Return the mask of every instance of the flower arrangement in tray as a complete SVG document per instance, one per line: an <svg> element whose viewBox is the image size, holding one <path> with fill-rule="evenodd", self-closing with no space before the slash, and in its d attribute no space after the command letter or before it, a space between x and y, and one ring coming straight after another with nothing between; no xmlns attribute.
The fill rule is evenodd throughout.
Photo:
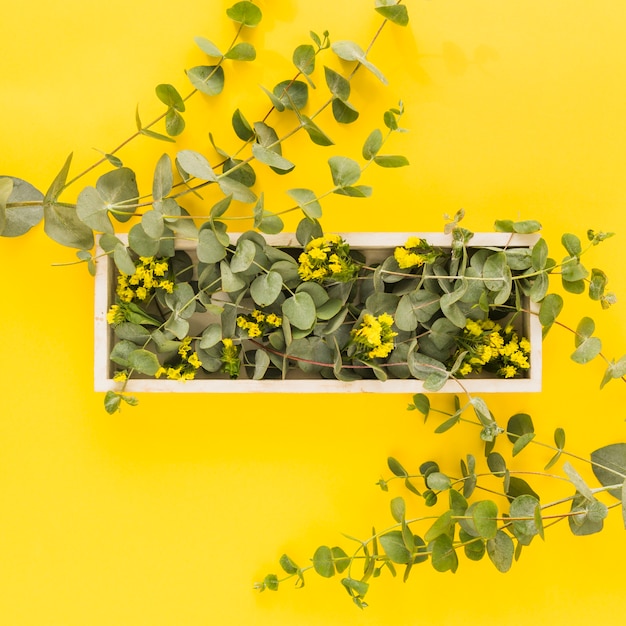
<svg viewBox="0 0 626 626"><path fill-rule="evenodd" d="M532 250L544 248L544 242L535 236L533 246L517 247L514 233L499 236L503 246L471 246L473 234L458 227L459 214L449 233L455 247L437 247L412 235L399 245L375 250L352 247L340 234L324 234L318 221L303 220L297 234L299 247L285 247L250 230L233 240L202 239L194 250L175 250L173 257L136 257L133 274L117 271L114 303L110 304L105 318L115 334L109 358L117 367L112 380L125 383L134 376L187 380L216 377L220 379L333 379L348 383L359 380L418 379L430 391L438 391L452 378L463 388L462 380L469 377L527 378L531 367L531 344L523 332L530 327L531 307L544 297L534 286L553 268L538 267L547 260ZM536 227L535 223L515 224L521 231ZM100 242L106 246L111 237L104 235Z"/></svg>
<svg viewBox="0 0 626 626"><path fill-rule="evenodd" d="M391 476L378 482L383 491L399 480L418 503L438 512L409 515L412 505L399 495L391 500L392 526L358 542L351 556L341 547L320 546L305 567L285 555L279 561L285 577L269 574L257 587L275 590L287 578L301 584L309 568L326 578L345 573L340 583L360 608L373 578L404 565L405 581L415 565L429 560L438 571L456 571L460 552L472 561L488 556L499 571L507 571L521 552L554 521L565 518L576 536L600 531L609 510L626 502L626 443L611 444L593 452L589 461L600 487L591 487L568 461L558 479L570 490L556 501L543 502L535 489L494 449L496 441L509 441L511 457L536 444L552 451L542 474L562 459L585 460L566 449L564 428L554 431L554 445L537 441L531 417L517 412L503 424L476 393L476 381L502 380L510 391L517 382L541 382L541 338L555 325L567 328L558 318L565 302L560 292L586 294L604 309L616 302L604 270L583 265L583 257L613 233L589 230L583 237L567 232L561 237L564 253L551 257L537 221L498 220L492 234L475 234L462 226L463 210L447 220L443 234L408 233L361 236L323 232L321 203L330 193L355 199L369 197L373 189L360 181L370 165L390 169L408 166L406 157L382 150L401 131L402 102L382 113L382 125L366 134L359 155L328 157L328 189L286 188L290 208L270 211L257 181L257 169L286 177L296 166L288 141L297 132L322 149L336 145L321 125L321 113L328 110L337 125L356 124L360 114L351 99L351 82L358 71L369 71L384 84L385 76L367 57L384 26L404 27L410 19L402 1L374 0L382 24L367 46L314 33L293 51L294 74L260 91L268 109L253 122L238 107L219 128L228 129L240 145L226 150L210 132L214 154L189 149L165 151L155 164L151 191L139 192L135 172L119 158L130 140L147 137L171 146L186 127L184 115L189 97L219 97L230 70L256 59L255 46L240 36L261 23L262 11L253 1L241 0L226 10L237 32L224 47L200 36L195 41L209 60L185 71L192 88L185 97L171 84L158 84L155 93L165 110L147 125L136 113L137 132L84 171L70 178L71 155L45 193L16 176L0 176L0 235L18 237L43 221L44 231L59 244L77 249L77 256L102 283L96 308L96 341L104 345L105 407L110 414L138 401L128 390L148 379L167 391L197 389L193 384L218 381L210 390L285 391L284 382L303 392L307 381L326 390L390 390L412 394L411 411L445 416L435 431L441 434L463 422L477 428L486 449L483 462L468 454L460 459L460 473L444 472L432 458L411 473L395 458L387 460ZM607 364L601 385L626 376L626 357L615 360L606 357L593 320L585 315L574 329L572 360L583 364L598 358ZM69 201L65 196L82 178L101 165L109 169ZM424 392L455 391L454 405L435 409ZM285 235L283 217L301 213L293 235ZM201 196L205 215L191 214L186 201ZM228 224L248 220L251 228L235 235ZM128 228L127 235L117 232L112 220Z"/></svg>

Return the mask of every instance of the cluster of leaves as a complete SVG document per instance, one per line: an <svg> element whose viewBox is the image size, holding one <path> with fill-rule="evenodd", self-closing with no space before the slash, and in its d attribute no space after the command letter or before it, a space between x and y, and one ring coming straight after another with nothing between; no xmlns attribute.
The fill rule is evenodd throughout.
<svg viewBox="0 0 626 626"><path fill-rule="evenodd" d="M503 454L494 450L497 434L486 443L484 460L480 462L471 454L460 460L459 473L443 472L437 462L430 460L421 464L417 473L411 473L395 458L388 458L389 478L379 480L378 485L386 492L393 481L402 481L410 500L398 495L389 501L393 524L381 531L373 530L371 536L363 540L347 536L358 546L350 552L339 546L321 546L316 549L308 565L300 567L286 554L279 560L284 575L269 574L256 588L277 590L283 582L295 578L297 586L304 586L305 571L312 570L326 579L342 573L341 584L359 608L366 607L365 597L373 581L385 571L395 577L403 567L402 579L406 581L416 565L427 562L438 572L456 572L461 554L471 561L479 561L486 556L501 573L507 572L536 537L545 538L545 531L554 524L566 520L572 533L577 536L599 533L611 508L620 507L626 526L626 443L611 444L594 451L588 461L571 453L565 447L565 430L556 428L553 446L537 441L532 420L528 414L516 414L509 418L506 428L495 429L511 447L505 453L513 459L531 444L553 452L542 472L526 472L509 467ZM562 466L562 475L547 472L566 456L589 464L600 486L591 488L568 460ZM543 501L535 488L545 478L568 486L565 494L555 500ZM476 397L464 406L455 398L455 412L463 413L470 408L478 419L462 418L467 422L484 427L484 403ZM428 398L418 393L410 408L421 411L427 417L432 410ZM525 478L531 474L533 487ZM419 513L412 513L413 507L420 507ZM610 504L602 502L606 493Z"/></svg>
<svg viewBox="0 0 626 626"><path fill-rule="evenodd" d="M250 123L240 109L235 109L231 119L232 132L242 141L241 147L231 154L215 144L213 133L208 132L219 160L212 165L204 154L193 150L180 150L173 160L167 153L157 162L151 195L140 195L132 169L124 165L117 153L132 140L141 135L172 143L185 129L186 100L199 93L212 98L221 94L225 85L227 64L255 61L256 53L253 43L239 41L242 30L256 28L262 20L262 11L251 1L241 0L225 11L237 28L236 36L225 50L204 37L196 37L196 43L208 58L207 64L190 68L186 73L193 88L184 98L172 84L158 84L155 94L167 109L150 124L143 124L138 110L136 116L137 132L86 170L68 181L72 158L71 154L44 195L28 182L12 176L0 177L0 234L11 237L21 235L43 220L45 232L58 243L79 249L78 257L93 266L94 233L114 233L113 219L123 224L134 217L141 220L131 228L132 238L144 247L155 246L157 241L171 237L197 237L199 229L181 204L184 198L206 188L219 190L225 202L214 207L207 219L212 225L218 217L223 220L231 200L255 205L249 216L255 227L265 233L279 232L284 225L280 217L264 209L263 193L257 194L254 189L257 176L252 164L257 163L283 175L295 169L295 163L283 155L283 142L302 129L317 146L332 146L335 142L314 120L329 106L337 123L350 124L358 120L359 112L350 101L351 81L358 68L365 67L386 84L383 74L368 59L362 48L353 41L342 40L331 43L328 32L309 34L313 43L299 45L292 54L296 75L278 82L272 89L262 88L271 108L260 120ZM353 159L336 155L330 159L333 188L321 195L332 193L355 197L368 197L371 193L371 187L358 184L362 169ZM327 94L314 113L307 115L310 89L314 89L319 55L331 50L340 61L353 64L347 76L326 65L322 67ZM370 135L364 149L364 160L389 169L408 164L403 156L379 154L386 139L377 128ZM312 190L297 188L286 192L297 204L284 212L302 210L306 216L317 220L321 215L320 196ZM79 193L76 202L61 201L62 192L103 162L115 167ZM404 5L377 0L375 9L388 21L402 26L408 24L408 14ZM281 137L267 119L271 113L287 115L293 128ZM398 121L403 109L401 105L385 113L384 120L388 133L401 131ZM154 130L162 122L165 132Z"/></svg>

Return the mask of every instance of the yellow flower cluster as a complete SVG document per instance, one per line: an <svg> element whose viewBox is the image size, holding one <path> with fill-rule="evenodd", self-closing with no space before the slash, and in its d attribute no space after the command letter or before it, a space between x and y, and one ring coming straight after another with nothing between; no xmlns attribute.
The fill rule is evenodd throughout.
<svg viewBox="0 0 626 626"><path fill-rule="evenodd" d="M191 349L191 337L186 337L181 343L178 349L178 364L159 367L154 377L159 378L164 375L169 379L174 380L191 380L195 378L196 372L202 365L197 353Z"/></svg>
<svg viewBox="0 0 626 626"><path fill-rule="evenodd" d="M238 316L236 322L238 327L245 331L250 338L259 337L268 331L274 330L282 325L282 318L274 313L266 314L259 310L255 309L251 314Z"/></svg>
<svg viewBox="0 0 626 626"><path fill-rule="evenodd" d="M314 239L307 244L298 259L299 263L298 274L303 281L311 281L322 282L327 279L340 282L347 282L353 279L358 272L358 267L354 262L349 253L349 245L337 234L328 234L321 237Z"/></svg>
<svg viewBox="0 0 626 626"><path fill-rule="evenodd" d="M123 308L118 304L113 304L107 313L106 317L108 325L116 325L122 323L126 318L125 312Z"/></svg>
<svg viewBox="0 0 626 626"><path fill-rule="evenodd" d="M459 344L459 351L468 351L458 372L460 376L466 376L474 372L480 372L484 367L502 377L507 378L512 378L529 369L530 342L525 338L520 338L510 323L504 328L492 320L468 320L461 336L457 340Z"/></svg>
<svg viewBox="0 0 626 626"><path fill-rule="evenodd" d="M377 317L370 314L365 314L362 321L359 326L351 331L352 342L359 347L355 356L362 359L386 358L394 348L393 338L398 334L391 329L394 322L393 317L387 313L383 313Z"/></svg>
<svg viewBox="0 0 626 626"><path fill-rule="evenodd" d="M175 286L173 281L168 278L169 274L169 264L168 259L164 258L146 257L140 257L136 262L136 270L134 274L128 275L120 272L118 276L116 293L121 302L128 303L134 301L146 301L154 292L155 288L160 288L171 294Z"/></svg>
<svg viewBox="0 0 626 626"><path fill-rule="evenodd" d="M238 378L240 367L240 353L241 347L234 344L232 338L224 338L222 341L223 349L222 347L221 358L222 364L221 371L228 373L231 378Z"/></svg>
<svg viewBox="0 0 626 626"><path fill-rule="evenodd" d="M394 251L394 257L400 269L408 269L414 267L420 267L426 263L431 263L440 255L426 240L413 236L408 238L404 246L396 247Z"/></svg>

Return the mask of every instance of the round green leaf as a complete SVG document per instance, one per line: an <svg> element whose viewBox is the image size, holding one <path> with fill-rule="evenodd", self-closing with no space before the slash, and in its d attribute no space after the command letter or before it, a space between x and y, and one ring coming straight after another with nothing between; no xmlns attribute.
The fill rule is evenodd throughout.
<svg viewBox="0 0 626 626"><path fill-rule="evenodd" d="M130 367L141 373L152 376L154 376L161 366L155 354L145 349L137 349L130 353L128 357L128 360Z"/></svg>
<svg viewBox="0 0 626 626"><path fill-rule="evenodd" d="M282 309L283 315L287 317L290 323L297 328L303 330L307 330L311 328L315 322L316 316L316 308L313 300L309 294L305 292L299 292L285 300L282 305Z"/></svg>
<svg viewBox="0 0 626 626"><path fill-rule="evenodd" d="M260 307L265 307L271 305L278 297L282 289L283 283L282 277L278 272L270 270L268 273L264 273L255 278L250 287L250 294L256 304Z"/></svg>
<svg viewBox="0 0 626 626"><path fill-rule="evenodd" d="M247 0L243 0L234 4L234 5L226 10L226 13L229 18L235 22L248 27L255 27L262 21L262 12L257 6Z"/></svg>

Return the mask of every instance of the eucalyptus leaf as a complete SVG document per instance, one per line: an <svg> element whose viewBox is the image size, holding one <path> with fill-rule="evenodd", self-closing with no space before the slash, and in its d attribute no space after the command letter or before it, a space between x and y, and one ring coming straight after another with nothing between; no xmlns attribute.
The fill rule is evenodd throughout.
<svg viewBox="0 0 626 626"><path fill-rule="evenodd" d="M230 50L228 50L224 56L228 59L240 61L253 61L256 57L256 51L253 45L247 42L239 42L233 46Z"/></svg>
<svg viewBox="0 0 626 626"><path fill-rule="evenodd" d="M347 61L357 61L365 67L372 73L385 85L389 82L387 80L380 70L367 59L365 53L361 47L354 42L346 40L340 40L331 44L331 47L334 53L340 58Z"/></svg>
<svg viewBox="0 0 626 626"><path fill-rule="evenodd" d="M3 223L0 227L0 236L13 237L22 235L41 222L44 214L43 205L43 194L29 183L21 179L13 177L0 177L0 181L10 181L2 183L4 191L0 204L3 208ZM25 206L19 206L22 202ZM17 206L9 206L12 204Z"/></svg>
<svg viewBox="0 0 626 626"><path fill-rule="evenodd" d="M212 96L218 95L222 92L224 85L224 72L222 66L197 66L187 70L187 76L194 87L199 91L207 95Z"/></svg>
<svg viewBox="0 0 626 626"><path fill-rule="evenodd" d="M229 18L235 22L251 28L255 27L262 21L262 14L261 9L251 2L247 0L243 0L235 3L234 5L226 10L226 13Z"/></svg>

